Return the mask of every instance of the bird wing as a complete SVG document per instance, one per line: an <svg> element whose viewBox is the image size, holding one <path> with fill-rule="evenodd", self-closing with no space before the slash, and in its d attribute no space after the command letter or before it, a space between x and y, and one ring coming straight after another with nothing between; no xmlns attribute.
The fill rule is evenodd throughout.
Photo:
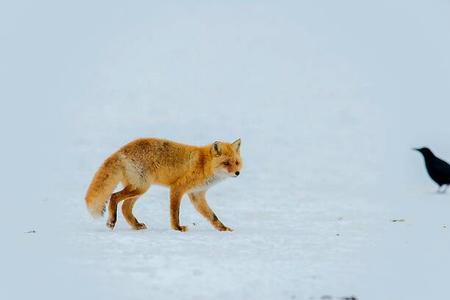
<svg viewBox="0 0 450 300"><path fill-rule="evenodd" d="M438 158L437 158L433 161L432 166L432 168L436 175L441 176L448 178L450 178L450 164L449 164L443 160Z"/></svg>

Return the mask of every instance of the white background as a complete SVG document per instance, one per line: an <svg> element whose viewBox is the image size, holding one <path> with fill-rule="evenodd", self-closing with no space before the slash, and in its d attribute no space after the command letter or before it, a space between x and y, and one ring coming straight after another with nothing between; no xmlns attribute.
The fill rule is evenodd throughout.
<svg viewBox="0 0 450 300"><path fill-rule="evenodd" d="M353 295L361 299L443 299L448 296L450 203L449 195L436 195L436 187L426 174L421 156L410 148L427 145L440 157L450 160L450 127L447 122L450 106L450 1L389 1L175 1L97 2L21 1L0 4L0 80L2 155L2 230L0 298L7 299L241 299L339 299ZM202 145L218 140L231 141L241 136L245 167L240 177L217 186L208 193L210 204L224 223L236 230L231 233L218 233L185 201L182 206L181 222L191 227L188 233L170 231L168 216L168 190L154 186L136 205L134 214L150 228L146 231L134 232L120 219L113 233L104 226L106 220L92 221L84 206L84 195L89 182L104 158L132 139L146 136L167 138L181 142Z"/></svg>

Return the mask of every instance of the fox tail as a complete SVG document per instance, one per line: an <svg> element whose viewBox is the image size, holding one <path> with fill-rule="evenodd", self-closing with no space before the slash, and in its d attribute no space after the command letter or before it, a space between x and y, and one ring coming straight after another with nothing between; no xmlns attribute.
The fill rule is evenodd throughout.
<svg viewBox="0 0 450 300"><path fill-rule="evenodd" d="M85 199L88 210L93 217L102 217L105 210L106 203L117 185L123 178L123 174L120 160L117 156L113 155L105 160L94 176L94 177L88 189Z"/></svg>

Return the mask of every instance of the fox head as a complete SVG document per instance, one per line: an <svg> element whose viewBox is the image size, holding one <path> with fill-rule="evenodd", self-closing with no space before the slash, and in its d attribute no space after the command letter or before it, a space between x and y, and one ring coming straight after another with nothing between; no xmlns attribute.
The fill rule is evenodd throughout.
<svg viewBox="0 0 450 300"><path fill-rule="evenodd" d="M214 142L211 146L212 162L212 166L215 173L220 173L231 177L235 177L239 176L243 163L240 154L240 150L241 140L239 139L232 143L218 142L219 141Z"/></svg>

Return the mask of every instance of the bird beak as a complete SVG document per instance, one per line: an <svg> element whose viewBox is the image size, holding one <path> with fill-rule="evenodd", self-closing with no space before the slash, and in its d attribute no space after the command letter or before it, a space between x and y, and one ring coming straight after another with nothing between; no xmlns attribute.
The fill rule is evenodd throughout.
<svg viewBox="0 0 450 300"><path fill-rule="evenodd" d="M419 148L413 148L410 150L419 151Z"/></svg>

